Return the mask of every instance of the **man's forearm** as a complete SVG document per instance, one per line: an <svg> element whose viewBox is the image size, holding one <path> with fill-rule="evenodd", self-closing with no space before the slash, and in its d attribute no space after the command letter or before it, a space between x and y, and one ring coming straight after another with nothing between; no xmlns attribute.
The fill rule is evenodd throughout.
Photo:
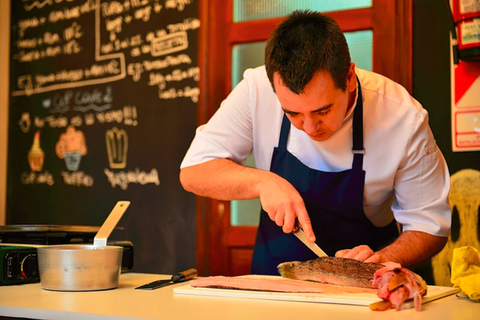
<svg viewBox="0 0 480 320"><path fill-rule="evenodd" d="M259 197L259 185L262 180L273 178L271 172L240 165L230 160L224 159L214 159L204 163L181 169L180 176L180 181L185 190L201 196L222 200L228 200L251 199Z"/></svg>
<svg viewBox="0 0 480 320"><path fill-rule="evenodd" d="M381 262L393 261L398 262L405 267L412 267L426 261L442 250L449 238L434 236L423 232L415 231L404 231L394 243L377 252L381 257Z"/></svg>
<svg viewBox="0 0 480 320"><path fill-rule="evenodd" d="M180 173L180 180L184 189L200 196L223 200L234 200L259 198L263 209L276 224L286 233L290 233L294 229L297 219L311 242L315 242L315 235L312 229L311 222L303 200L299 193L287 180L272 172L239 165L230 160L222 159L216 159L194 166L183 168Z"/></svg>

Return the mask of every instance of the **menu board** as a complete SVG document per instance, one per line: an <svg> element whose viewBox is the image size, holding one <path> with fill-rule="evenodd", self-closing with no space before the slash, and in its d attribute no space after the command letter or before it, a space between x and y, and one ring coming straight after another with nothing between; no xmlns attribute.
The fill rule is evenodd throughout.
<svg viewBox="0 0 480 320"><path fill-rule="evenodd" d="M194 135L197 121L197 111L199 70L197 61L199 20L197 0L11 0L11 36L7 208L7 224L101 225L119 199L131 201L131 205L118 225L125 230L114 232L113 237L133 242L135 250L135 271L168 273L195 266L196 201L194 196L184 191L179 182L179 165Z"/></svg>

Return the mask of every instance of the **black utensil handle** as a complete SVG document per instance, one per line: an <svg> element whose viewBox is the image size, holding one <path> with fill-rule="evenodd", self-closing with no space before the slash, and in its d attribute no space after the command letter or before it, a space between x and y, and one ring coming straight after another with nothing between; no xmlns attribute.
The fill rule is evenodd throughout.
<svg viewBox="0 0 480 320"><path fill-rule="evenodd" d="M198 274L197 270L193 268L186 270L172 276L172 281L176 283L176 282L180 282L191 279L197 276Z"/></svg>

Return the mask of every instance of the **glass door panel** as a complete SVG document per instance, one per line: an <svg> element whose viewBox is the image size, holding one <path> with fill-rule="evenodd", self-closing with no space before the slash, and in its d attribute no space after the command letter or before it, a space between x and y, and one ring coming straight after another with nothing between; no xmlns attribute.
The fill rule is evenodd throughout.
<svg viewBox="0 0 480 320"><path fill-rule="evenodd" d="M309 9L322 12L327 12L352 9L367 8L372 7L372 0L297 0L234 0L233 22L237 22L266 19L286 16L292 11L300 9Z"/></svg>

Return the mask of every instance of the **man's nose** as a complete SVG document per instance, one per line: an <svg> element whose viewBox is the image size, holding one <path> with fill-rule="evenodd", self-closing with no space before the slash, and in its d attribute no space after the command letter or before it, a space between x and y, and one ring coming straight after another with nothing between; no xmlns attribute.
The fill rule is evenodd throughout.
<svg viewBox="0 0 480 320"><path fill-rule="evenodd" d="M303 126L303 130L308 134L315 134L316 132L317 121L310 117L305 117L304 119Z"/></svg>

